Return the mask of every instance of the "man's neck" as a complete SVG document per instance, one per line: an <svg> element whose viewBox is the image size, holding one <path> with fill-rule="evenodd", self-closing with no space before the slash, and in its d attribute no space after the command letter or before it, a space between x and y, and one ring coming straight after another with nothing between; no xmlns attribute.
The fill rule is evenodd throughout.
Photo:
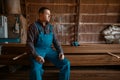
<svg viewBox="0 0 120 80"><path fill-rule="evenodd" d="M42 22L42 25L45 26L46 26L46 22Z"/></svg>
<svg viewBox="0 0 120 80"><path fill-rule="evenodd" d="M44 26L48 25L45 23L48 23L40 20L38 21Z"/></svg>

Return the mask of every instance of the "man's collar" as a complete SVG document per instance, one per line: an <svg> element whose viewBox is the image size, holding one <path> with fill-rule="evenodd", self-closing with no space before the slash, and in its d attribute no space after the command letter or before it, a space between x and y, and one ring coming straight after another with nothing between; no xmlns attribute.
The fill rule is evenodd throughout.
<svg viewBox="0 0 120 80"><path fill-rule="evenodd" d="M43 26L42 20L41 22L38 18L37 22L41 24ZM50 22L46 22L46 27L49 23Z"/></svg>

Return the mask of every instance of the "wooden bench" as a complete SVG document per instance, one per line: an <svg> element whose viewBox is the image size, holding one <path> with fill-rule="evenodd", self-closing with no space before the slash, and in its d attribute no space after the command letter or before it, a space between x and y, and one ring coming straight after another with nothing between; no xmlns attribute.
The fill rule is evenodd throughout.
<svg viewBox="0 0 120 80"><path fill-rule="evenodd" d="M63 46L63 48L65 56L66 57L70 60L71 64L71 66L92 66L107 65L120 65L120 59L116 57L109 54L108 52L112 53L116 55L120 56L120 45L114 44L105 44L107 45L103 44L91 44L87 45L82 45L78 47L68 46ZM24 53L25 51L25 44L5 44L4 46L3 44L2 51L2 55L0 55L0 64L15 64L13 63L18 64L16 63L23 64L23 66L25 62L25 66L26 65L29 64L28 57L28 55L25 55L20 58L16 60L13 60L13 58ZM46 63L46 65L51 66L52 66L51 63ZM24 63L22 62L24 61Z"/></svg>
<svg viewBox="0 0 120 80"><path fill-rule="evenodd" d="M120 68L117 68L117 66L120 66L120 58L119 60L120 52L120 45L118 44L80 44L82 45L78 47L68 46L62 46L64 51L65 57L66 57L70 60L71 64L71 80L97 80L95 79L102 80L112 80L114 78L116 80L120 80L120 76L119 78L120 72ZM16 64L23 65L27 65L29 64L29 60L27 55L25 55L20 58L16 60L13 60L13 58L24 53L25 51L25 44L4 44L2 48L2 55L0 55L0 64L3 65L12 65ZM51 78L50 80L58 80L58 76L57 76L59 71L58 70L54 68L53 64L52 64L48 61L46 61L45 65L44 63L45 71L44 80L47 80L48 77L52 77Z"/></svg>

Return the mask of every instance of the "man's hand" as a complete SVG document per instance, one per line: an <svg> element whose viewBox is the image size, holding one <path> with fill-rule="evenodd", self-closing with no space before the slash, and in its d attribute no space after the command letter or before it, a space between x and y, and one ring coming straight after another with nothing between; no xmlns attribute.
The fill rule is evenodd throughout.
<svg viewBox="0 0 120 80"><path fill-rule="evenodd" d="M44 63L45 61L43 57L41 56L37 56L36 58L36 62L37 61L41 63Z"/></svg>
<svg viewBox="0 0 120 80"><path fill-rule="evenodd" d="M64 54L63 53L59 53L59 59L62 60L64 59Z"/></svg>

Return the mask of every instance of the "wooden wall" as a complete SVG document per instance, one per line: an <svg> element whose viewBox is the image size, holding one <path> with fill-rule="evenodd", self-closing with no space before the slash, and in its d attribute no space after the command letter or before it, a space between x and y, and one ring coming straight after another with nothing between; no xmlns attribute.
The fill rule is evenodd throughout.
<svg viewBox="0 0 120 80"><path fill-rule="evenodd" d="M51 22L54 26L59 39L62 44L70 44L71 41L75 39L74 38L72 35L74 35L73 29L74 29L76 18L76 0L39 0L41 1L37 0L26 0L25 4L26 6L26 15L28 23L28 25L29 25L34 22L34 21L38 19L38 9L43 6L50 8L50 9L52 13L52 17ZM24 0L22 0L22 3L24 3Z"/></svg>
<svg viewBox="0 0 120 80"><path fill-rule="evenodd" d="M85 43L105 43L105 42L101 33L101 31L109 25L114 24L120 24L120 0L80 0L80 4L80 6L78 2L79 0L21 0L21 4L22 14L26 16L28 24L29 25L34 22L34 21L38 19L38 9L43 6L50 8L52 13L52 17L51 22L55 28L57 34L59 38L59 41L64 45L70 45L71 43L75 38L74 36L76 31L75 32L75 27L78 26L79 26L78 40L80 44ZM79 8L79 16L77 13L77 8ZM79 25L77 25L78 20L76 19L79 18ZM9 24L12 26L14 25ZM14 20L13 18L12 20ZM10 23L10 20L9 21Z"/></svg>
<svg viewBox="0 0 120 80"><path fill-rule="evenodd" d="M80 23L79 38L80 43L104 43L104 41L100 33L103 29L109 25L114 24L119 24L120 22L120 1L118 0L79 0L81 1L80 6Z"/></svg>
<svg viewBox="0 0 120 80"><path fill-rule="evenodd" d="M38 19L38 9L43 6L50 8L52 13L52 17L51 21L54 26L59 37L59 39L62 44L69 45L74 39L74 33L75 33L74 29L76 26L76 22L77 22L76 18L79 17L80 21L79 22L79 43L105 43L105 42L102 35L101 37L101 31L109 25L114 24L119 24L120 22L120 0L80 0L80 6L78 6L78 0L25 0L21 0L22 4L23 5L24 5L24 8L21 9L27 12L25 12L28 22L28 24L30 24L36 20ZM77 8L80 7L80 13L79 11L80 16L77 15ZM23 4L25 3L25 5Z"/></svg>

